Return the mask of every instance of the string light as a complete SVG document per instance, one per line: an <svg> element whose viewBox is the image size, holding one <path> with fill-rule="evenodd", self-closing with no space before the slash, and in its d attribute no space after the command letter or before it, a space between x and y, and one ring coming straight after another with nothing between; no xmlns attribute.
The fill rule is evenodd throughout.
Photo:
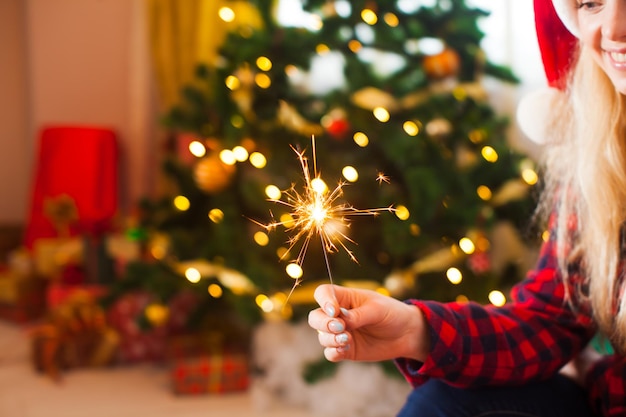
<svg viewBox="0 0 626 417"><path fill-rule="evenodd" d="M369 139L367 135L365 133L361 132L357 132L353 135L353 139L356 144L361 147L367 147L369 143Z"/></svg>
<svg viewBox="0 0 626 417"><path fill-rule="evenodd" d="M241 87L241 83L239 79L239 78L233 75L229 75L225 80L225 83L226 87L232 91L234 91Z"/></svg>
<svg viewBox="0 0 626 417"><path fill-rule="evenodd" d="M249 155L248 151L242 146L237 146L232 150L235 160L239 162L243 162L247 160Z"/></svg>
<svg viewBox="0 0 626 417"><path fill-rule="evenodd" d="M229 7L221 7L218 11L218 16L225 22L229 23L234 21L236 16L234 10Z"/></svg>
<svg viewBox="0 0 626 417"><path fill-rule="evenodd" d="M233 151L228 149L223 149L225 150L220 151L219 156L220 159L224 164L229 165L233 165L237 162L235 155Z"/></svg>
<svg viewBox="0 0 626 417"><path fill-rule="evenodd" d="M407 207L402 205L398 205L395 210L395 214L399 220L406 220L410 217L410 213Z"/></svg>
<svg viewBox="0 0 626 417"><path fill-rule="evenodd" d="M539 178L537 173L532 169L524 169L521 173L522 179L529 185L534 185L538 182Z"/></svg>
<svg viewBox="0 0 626 417"><path fill-rule="evenodd" d="M255 299L256 304L260 307L262 311L268 313L272 311L274 307L272 302L267 295L263 294L259 294Z"/></svg>
<svg viewBox="0 0 626 417"><path fill-rule="evenodd" d="M478 187L476 191L478 196L484 201L489 201L492 197L492 191L487 186L483 185L482 185Z"/></svg>
<svg viewBox="0 0 626 417"><path fill-rule="evenodd" d="M389 111L386 109L382 107L376 107L373 111L374 117L381 122L385 122L389 121L390 117Z"/></svg>
<svg viewBox="0 0 626 417"><path fill-rule="evenodd" d="M255 242L256 243L260 246L267 246L269 243L269 236L265 233L261 231L257 231L254 235L253 238Z"/></svg>
<svg viewBox="0 0 626 417"><path fill-rule="evenodd" d="M351 182L355 182L357 181L359 176L357 171L354 167L350 166L347 166L343 168L342 173L343 177L348 181Z"/></svg>
<svg viewBox="0 0 626 417"><path fill-rule="evenodd" d="M298 263L290 263L285 268L287 275L296 280L299 280L303 275L303 271L301 267Z"/></svg>
<svg viewBox="0 0 626 417"><path fill-rule="evenodd" d="M277 186L273 185L268 185L265 189L265 193L267 197L271 200L280 200L282 193L282 192Z"/></svg>
<svg viewBox="0 0 626 417"><path fill-rule="evenodd" d="M250 163L256 168L260 169L265 167L267 163L267 159L266 158L262 153L258 152L254 152L250 155L249 159Z"/></svg>
<svg viewBox="0 0 626 417"><path fill-rule="evenodd" d="M180 211L187 211L190 207L190 202L188 198L184 196L180 195L175 197L173 201L174 207Z"/></svg>
<svg viewBox="0 0 626 417"><path fill-rule="evenodd" d="M463 252L467 254L471 254L475 251L475 247L474 243L470 238L466 237L463 238L459 240L459 246Z"/></svg>
<svg viewBox="0 0 626 417"><path fill-rule="evenodd" d="M521 174L522 179L529 185L535 185L539 180L537 172L534 170L534 166L533 162L528 159L526 159L521 162L520 166Z"/></svg>
<svg viewBox="0 0 626 417"><path fill-rule="evenodd" d="M408 121L404 122L403 127L404 131L410 136L417 136L419 132L419 128L418 124L413 121Z"/></svg>
<svg viewBox="0 0 626 417"><path fill-rule="evenodd" d="M211 221L216 224L221 222L224 218L224 212L218 208L214 208L209 211L208 216Z"/></svg>
<svg viewBox="0 0 626 417"><path fill-rule="evenodd" d="M208 292L211 297L216 298L221 298L223 294L223 289L217 284L213 283L208 286Z"/></svg>
<svg viewBox="0 0 626 417"><path fill-rule="evenodd" d="M376 24L378 20L378 16L377 15L373 10L369 9L363 9L361 13L361 17L363 21L369 25L374 25Z"/></svg>
<svg viewBox="0 0 626 417"><path fill-rule="evenodd" d="M502 306L507 303L506 302L506 298L504 294L500 291L496 290L494 290L489 293L488 298L491 303L495 306L501 307Z"/></svg>
<svg viewBox="0 0 626 417"><path fill-rule="evenodd" d="M395 14L391 13L386 13L383 18L386 24L391 27L395 27L399 26L399 20L397 16Z"/></svg>
<svg viewBox="0 0 626 417"><path fill-rule="evenodd" d="M323 44L318 44L316 47L316 52L318 55L322 55L326 54L330 52L330 49L327 45Z"/></svg>
<svg viewBox="0 0 626 417"><path fill-rule="evenodd" d="M260 56L256 61L256 64L259 69L263 71L267 71L271 70L272 66L272 63L270 59L264 56Z"/></svg>
<svg viewBox="0 0 626 417"><path fill-rule="evenodd" d="M255 75L255 83L261 88L266 89L270 87L272 83L270 78L267 74L263 73L261 73Z"/></svg>
<svg viewBox="0 0 626 417"><path fill-rule="evenodd" d="M356 53L360 50L362 49L362 43L357 40L353 39L348 42L348 48L349 48L351 52Z"/></svg>
<svg viewBox="0 0 626 417"><path fill-rule="evenodd" d="M446 276L449 281L453 284L457 285L461 283L463 278L461 272L458 268L452 267L446 271Z"/></svg>
<svg viewBox="0 0 626 417"><path fill-rule="evenodd" d="M498 160L498 155L494 148L490 146L484 146L481 150L481 154L484 159L489 162L494 163Z"/></svg>
<svg viewBox="0 0 626 417"><path fill-rule="evenodd" d="M201 279L201 275L198 269L192 267L185 269L185 277L189 282L194 283L198 283Z"/></svg>
<svg viewBox="0 0 626 417"><path fill-rule="evenodd" d="M197 141L193 141L189 144L188 148L191 154L199 158L200 158L206 155L206 148L201 142Z"/></svg>

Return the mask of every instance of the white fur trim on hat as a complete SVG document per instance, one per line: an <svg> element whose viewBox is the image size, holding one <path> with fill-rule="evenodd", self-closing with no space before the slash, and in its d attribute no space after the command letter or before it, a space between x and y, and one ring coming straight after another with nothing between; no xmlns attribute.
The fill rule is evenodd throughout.
<svg viewBox="0 0 626 417"><path fill-rule="evenodd" d="M576 0L552 0L555 9L557 13L564 25L574 36L579 37L579 33L577 11L578 4Z"/></svg>
<svg viewBox="0 0 626 417"><path fill-rule="evenodd" d="M563 94L563 92L555 88L550 87L546 87L534 91L524 96L518 103L516 117L518 125L525 136L537 144L543 144L547 136L548 122L554 102L558 95Z"/></svg>

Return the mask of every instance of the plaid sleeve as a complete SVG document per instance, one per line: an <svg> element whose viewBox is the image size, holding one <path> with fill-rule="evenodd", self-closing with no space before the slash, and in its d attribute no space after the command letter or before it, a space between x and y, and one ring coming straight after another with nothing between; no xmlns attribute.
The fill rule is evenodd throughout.
<svg viewBox="0 0 626 417"><path fill-rule="evenodd" d="M588 374L586 384L589 389L591 403L598 415L607 416L622 416L626 415L626 358L618 355L607 355L596 364L594 366Z"/></svg>
<svg viewBox="0 0 626 417"><path fill-rule="evenodd" d="M553 242L548 242L543 246L536 269L530 272L525 280L513 289L511 302L502 307L484 306L474 303L443 303L413 300L408 301L422 310L430 327L431 353L424 363L402 358L396 360L399 369L413 386L419 386L431 377L441 378L454 385L461 386L493 385L504 384L512 385L552 375L590 340L595 329L589 315L576 314L565 301L565 288L557 268Z"/></svg>

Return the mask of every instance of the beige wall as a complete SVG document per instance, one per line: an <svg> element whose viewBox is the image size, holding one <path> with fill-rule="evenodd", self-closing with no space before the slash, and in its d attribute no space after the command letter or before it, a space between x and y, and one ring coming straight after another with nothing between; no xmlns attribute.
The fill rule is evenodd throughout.
<svg viewBox="0 0 626 417"><path fill-rule="evenodd" d="M153 168L152 150L156 146L152 141L154 121L151 110L151 91L142 5L142 0L0 0L0 39L10 39L14 41L0 43L0 140L2 144L0 159L0 223L24 221L27 205L36 133L42 126L59 123L94 124L113 127L119 134L122 152L121 187L122 207L124 212L140 196L150 191Z"/></svg>
<svg viewBox="0 0 626 417"><path fill-rule="evenodd" d="M25 8L23 0L0 0L0 59L0 223L4 224L21 222L26 209L27 185L30 180L30 158L32 150L28 129L28 118L26 68L25 19Z"/></svg>

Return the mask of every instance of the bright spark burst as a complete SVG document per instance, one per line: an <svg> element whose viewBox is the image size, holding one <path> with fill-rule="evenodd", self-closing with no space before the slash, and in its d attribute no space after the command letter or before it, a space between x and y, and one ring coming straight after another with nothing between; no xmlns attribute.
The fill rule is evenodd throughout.
<svg viewBox="0 0 626 417"><path fill-rule="evenodd" d="M378 181L379 185L383 183L384 182L388 184L390 183L390 180L388 176L381 172L379 172L376 179Z"/></svg>
<svg viewBox="0 0 626 417"><path fill-rule="evenodd" d="M313 171L311 172L308 159L303 151L299 151L292 147L300 162L304 179L303 189L299 192L294 184L284 193L285 199L270 199L270 201L290 207L289 220L272 222L268 224L256 223L263 227L269 232L282 225L291 236L288 240L289 246L287 253L281 259L291 252L298 243L303 241L295 262L302 267L311 240L317 235L320 239L330 282L333 284L332 275L328 255L337 252L342 249L347 253L352 261L359 263L352 251L348 247L346 242L356 243L345 233L350 226L349 217L353 216L368 215L376 216L383 211L394 212L393 206L369 209L358 209L345 202L337 202L343 195L343 188L347 183L341 180L331 192L317 170L315 139L313 136L312 141ZM302 278L297 278L291 293L300 282Z"/></svg>

